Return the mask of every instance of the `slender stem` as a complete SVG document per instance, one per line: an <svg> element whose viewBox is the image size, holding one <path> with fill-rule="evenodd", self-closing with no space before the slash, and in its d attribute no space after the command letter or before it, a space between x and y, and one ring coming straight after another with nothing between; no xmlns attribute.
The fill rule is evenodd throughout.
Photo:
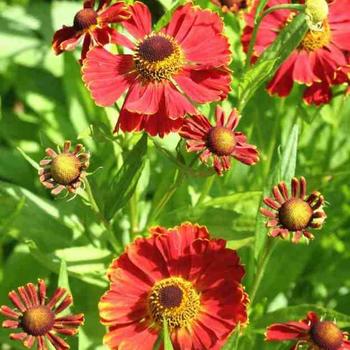
<svg viewBox="0 0 350 350"><path fill-rule="evenodd" d="M175 192L177 188L181 185L182 182L185 177L185 173L180 170L177 170L176 178L173 184L168 189L164 194L160 200L159 200L157 205L150 216L149 220L147 221L150 223L156 219L158 217L162 210L171 198Z"/></svg>
<svg viewBox="0 0 350 350"><path fill-rule="evenodd" d="M202 203L206 198L210 191L216 178L216 175L211 175L213 176L208 177L205 182L204 186L202 190L199 198L197 202L196 206L200 206Z"/></svg>
<svg viewBox="0 0 350 350"><path fill-rule="evenodd" d="M147 227L158 217L162 210L169 201L178 188L186 177L187 173L181 168L176 170L176 177L174 183L168 189L164 194L160 200L159 200L157 205L150 215L147 222ZM189 168L191 169L197 160L198 159L197 154L192 160L188 167Z"/></svg>
<svg viewBox="0 0 350 350"><path fill-rule="evenodd" d="M138 204L138 195L136 189L135 191L131 198L129 202L129 210L131 238L136 235L139 231L139 223Z"/></svg>
<svg viewBox="0 0 350 350"><path fill-rule="evenodd" d="M92 192L92 190L88 180L86 179L84 180L85 184L85 191L87 195L89 203L97 218L103 225L107 234L107 238L115 252L119 253L121 248L119 243L116 239L113 232L112 228L109 222L104 216L99 207L96 201Z"/></svg>
<svg viewBox="0 0 350 350"><path fill-rule="evenodd" d="M292 10L303 11L305 7L304 5L298 4L285 4L281 5L277 5L269 8L260 15L262 16L257 16L255 19L255 24L252 35L249 45L246 62L245 69L246 70L248 70L250 66L255 44L256 42L258 30L262 21L266 15L278 10Z"/></svg>
<svg viewBox="0 0 350 350"><path fill-rule="evenodd" d="M263 277L268 263L272 254L273 250L276 245L277 241L275 238L268 238L268 239L261 257L258 262L258 265L256 274L250 295L250 300L252 306Z"/></svg>

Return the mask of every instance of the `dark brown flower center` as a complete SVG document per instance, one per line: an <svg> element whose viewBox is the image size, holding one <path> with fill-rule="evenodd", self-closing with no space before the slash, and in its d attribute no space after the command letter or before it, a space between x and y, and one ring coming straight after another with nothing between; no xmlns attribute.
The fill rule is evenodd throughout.
<svg viewBox="0 0 350 350"><path fill-rule="evenodd" d="M145 80L145 83L166 80L170 79L181 70L184 64L184 54L180 46L173 37L162 33L152 33L144 38L137 46L134 56L135 67L141 79Z"/></svg>
<svg viewBox="0 0 350 350"><path fill-rule="evenodd" d="M89 28L89 27L97 24L97 14L93 9L89 8L86 8L81 10L75 15L74 20L74 28L78 31L84 30Z"/></svg>
<svg viewBox="0 0 350 350"><path fill-rule="evenodd" d="M51 330L54 324L55 320L55 314L46 306L43 305L29 309L24 313L21 321L21 325L24 331L30 335L35 336L40 336L44 335Z"/></svg>
<svg viewBox="0 0 350 350"><path fill-rule="evenodd" d="M224 127L213 127L208 134L207 141L208 148L215 154L219 156L226 156L231 155L234 150L236 143L234 132Z"/></svg>
<svg viewBox="0 0 350 350"><path fill-rule="evenodd" d="M74 155L70 153L62 153L57 155L53 160L51 164L51 174L53 179L59 184L63 185L67 185L75 181L79 177L81 168L81 163L79 159Z"/></svg>
<svg viewBox="0 0 350 350"><path fill-rule="evenodd" d="M154 62L161 61L168 57L172 55L174 51L173 43L166 37L159 35L155 35L147 38L140 44L139 49L139 55L145 60L150 62Z"/></svg>
<svg viewBox="0 0 350 350"><path fill-rule="evenodd" d="M322 321L317 323L312 327L311 332L311 336L314 343L322 349L327 350L339 350L343 343L343 334L339 328L332 322L328 321Z"/></svg>
<svg viewBox="0 0 350 350"><path fill-rule="evenodd" d="M170 277L156 282L149 294L148 301L148 307L151 318L158 326L162 327L163 321L165 318L171 331L176 328L185 328L190 327L193 321L198 315L200 308L200 297L191 282L187 281L180 277Z"/></svg>
<svg viewBox="0 0 350 350"><path fill-rule="evenodd" d="M295 231L305 229L308 225L312 217L313 211L309 204L303 200L299 198L293 198L288 200L283 204L279 210L279 220L282 225L286 228L291 231Z"/></svg>
<svg viewBox="0 0 350 350"><path fill-rule="evenodd" d="M166 308L171 308L176 307L180 305L182 300L183 294L182 290L177 286L175 285L170 285L162 288L159 292L159 300L160 304Z"/></svg>

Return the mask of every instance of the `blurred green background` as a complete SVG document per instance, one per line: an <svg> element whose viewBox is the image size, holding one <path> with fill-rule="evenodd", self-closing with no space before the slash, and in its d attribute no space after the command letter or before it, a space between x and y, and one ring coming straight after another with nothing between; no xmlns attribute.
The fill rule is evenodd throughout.
<svg viewBox="0 0 350 350"><path fill-rule="evenodd" d="M76 303L72 311L86 313L86 323L79 338L71 341L72 349L100 350L104 331L98 320L97 302L107 287L104 277L106 267L112 260L103 228L94 218L90 209L78 198L72 201L55 199L40 185L36 171L25 158L23 153L37 162L44 157L44 148L63 144L66 139L83 143L91 153L91 181L97 198L102 201L110 190L106 185L122 165L126 153L138 140L139 136L112 135L112 131L118 116L115 109L96 107L82 84L77 52L56 57L51 50L51 37L63 24L70 25L82 1L13 0L0 2L0 90L1 96L0 127L0 305L8 303L7 292L27 282L43 278L49 282L51 291L56 287L61 258L68 264L69 282ZM350 184L349 180L350 170L350 101L343 96L344 87L339 87L331 104L318 109L305 106L301 101L301 88L297 87L286 101L270 97L262 90L252 99L244 113L239 129L247 133L250 143L256 144L261 152L261 163L251 168L235 162L231 171L211 185L205 167L198 165L194 172L187 172L167 205L156 215L161 200L178 177L178 169L166 150L175 157L187 157L182 144L177 154L178 135L172 135L163 139L149 140L147 158L137 189L130 202L113 217L112 226L119 241L127 244L131 233L144 233L148 224L158 224L170 227L186 220L205 224L214 235L229 240L231 246L237 248L248 271L246 284L251 286L252 270L249 254L254 243L257 211L260 205L261 193L278 161L280 146L287 143L294 123L300 127L296 174L305 176L310 190L319 190L326 197L328 218L322 230L315 232L316 239L308 245L304 242L296 246L282 241L274 252L252 310L250 323L239 346L239 350L288 349L288 344L263 344L263 330L269 323L302 318L311 307L337 320L342 327L350 326L350 288ZM234 84L229 100L223 103L227 111L236 105L238 84L244 59L239 40L243 20L228 13L224 18L233 53ZM0 329L0 349L21 349L19 345L8 341L8 331ZM160 3L151 1L155 18L159 18L172 2L164 0ZM201 111L212 118L214 106L203 106ZM214 8L207 0L199 1L200 6Z"/></svg>

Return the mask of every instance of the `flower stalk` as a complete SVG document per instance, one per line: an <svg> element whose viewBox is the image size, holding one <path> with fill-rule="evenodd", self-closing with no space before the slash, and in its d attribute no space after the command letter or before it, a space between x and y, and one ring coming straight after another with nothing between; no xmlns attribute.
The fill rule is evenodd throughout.
<svg viewBox="0 0 350 350"><path fill-rule="evenodd" d="M121 250L120 242L119 244L118 240L115 238L113 230L109 222L104 216L99 207L94 197L89 181L86 179L84 180L85 184L85 190L87 197L88 203L89 203L99 222L104 226L107 238L114 251L119 254Z"/></svg>
<svg viewBox="0 0 350 350"><path fill-rule="evenodd" d="M259 28L264 18L269 14L275 11L282 10L291 10L300 11L300 12L305 10L305 6L300 4L282 4L284 5L279 5L273 6L264 11L261 15L256 17L255 25L253 30L252 37L250 41L248 50L247 55L245 69L246 71L250 68L252 55L253 55L254 47L256 42L258 31Z"/></svg>

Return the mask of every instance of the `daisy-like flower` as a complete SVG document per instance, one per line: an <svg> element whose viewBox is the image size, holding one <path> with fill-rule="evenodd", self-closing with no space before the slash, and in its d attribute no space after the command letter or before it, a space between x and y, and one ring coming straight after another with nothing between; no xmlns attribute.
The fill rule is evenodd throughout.
<svg viewBox="0 0 350 350"><path fill-rule="evenodd" d="M265 335L267 341L297 341L292 347L291 350L297 350L302 345L307 346L307 350L343 350L350 349L350 343L347 339L347 332L342 332L334 322L324 320L320 320L317 314L309 311L305 319L301 321L292 321L290 322L273 324L267 328Z"/></svg>
<svg viewBox="0 0 350 350"><path fill-rule="evenodd" d="M267 87L269 93L284 97L289 95L295 82L306 86L304 93L304 101L309 104L319 105L329 102L332 97L330 87L335 84L334 80L337 70L347 65L347 56L350 51L350 41L346 38L350 37L350 12L344 10L350 7L350 0L335 0L327 4L326 0L322 0L324 4L329 7L327 12L320 6L318 13L316 8L312 7L313 3L317 4L315 0L309 0L310 11L313 12L313 16L319 19L325 17L323 21L318 24L319 28L311 23L311 28L307 33L300 44L280 67ZM279 33L296 14L288 9L269 13L263 20L258 32L254 51L253 60L260 56L267 47L275 40ZM252 11L246 15L246 25L242 39L243 46L247 51L252 35L257 2L256 2ZM276 5L292 3L292 0L269 0L266 9Z"/></svg>
<svg viewBox="0 0 350 350"><path fill-rule="evenodd" d="M63 28L55 32L52 44L54 51L57 55L65 51L69 51L74 50L80 41L83 40L83 44L81 56L81 63L85 58L87 53L92 46L102 46L111 42L115 31L109 25L113 23L118 23L130 16L130 15L124 2L118 2L110 6L111 0L100 0L96 10L95 9L95 0L84 0L83 9L78 12L74 17L73 26L63 26Z"/></svg>
<svg viewBox="0 0 350 350"><path fill-rule="evenodd" d="M293 178L291 182L291 197L289 194L286 184L282 180L278 185L274 186L272 191L274 198L267 197L262 201L273 210L262 208L260 210L263 215L269 218L266 225L270 228L269 236L273 237L288 238L290 233L293 233L292 242L297 243L304 236L309 239L314 239L314 236L309 232L309 228L321 228L326 217L324 210L322 208L324 204L324 197L318 192L314 191L310 195L306 195L306 181L304 177L299 178L301 179Z"/></svg>
<svg viewBox="0 0 350 350"><path fill-rule="evenodd" d="M111 349L136 349L151 350L162 330L163 320L167 322L174 349L190 349L199 350L220 349L227 338L239 323L244 325L247 321L247 309L248 297L241 284L244 270L235 251L225 247L226 242L221 239L211 239L206 227L185 223L171 229L160 227L151 229L151 236L147 238L140 238L126 248L125 253L111 263L108 273L110 288L100 300L99 307L102 324L108 327L108 332L104 338L104 343Z"/></svg>
<svg viewBox="0 0 350 350"><path fill-rule="evenodd" d="M115 55L102 48L92 49L88 54L82 69L84 82L98 105L105 106L113 105L126 90L126 96L115 131L136 131L145 130L151 135L163 136L172 131L176 131L182 126L184 114L196 115L196 110L192 102L203 103L222 100L226 97L230 89L231 75L227 66L230 61L230 52L227 38L223 34L223 23L219 16L209 10L203 10L189 3L180 7L175 11L169 24L159 31L152 31L151 15L147 6L139 1L129 8L132 14L130 18L122 23L124 27L134 39L133 42L120 33L118 40L119 44L131 50L131 54L119 54Z"/></svg>
<svg viewBox="0 0 350 350"><path fill-rule="evenodd" d="M10 334L11 339L23 342L25 347L30 348L36 345L37 350L48 350L48 342L52 344L56 350L61 350L70 349L70 346L60 336L70 336L75 335L78 331L78 327L84 323L84 315L80 314L63 316L59 317L58 315L69 307L73 303L72 296L63 288L57 288L50 300L46 303L46 285L44 281L39 279L37 287L31 282L26 285L18 288L18 291L10 291L9 298L15 307L13 309L7 306L0 306L0 313L9 319L2 322L2 328L19 329L19 332Z"/></svg>
<svg viewBox="0 0 350 350"><path fill-rule="evenodd" d="M51 189L52 195L57 195L65 189L73 194L81 185L82 181L86 175L86 170L89 165L90 154L84 151L84 146L78 143L72 152L70 151L71 145L71 141L65 141L62 153L57 153L50 148L46 149L47 158L40 161L40 166L39 175L40 181L46 188Z"/></svg>
<svg viewBox="0 0 350 350"><path fill-rule="evenodd" d="M217 6L221 8L221 10L225 13L229 12L236 13L249 9L251 4L251 0L211 0L212 3Z"/></svg>
<svg viewBox="0 0 350 350"><path fill-rule="evenodd" d="M187 150L190 152L201 152L200 159L203 163L207 163L210 157L212 161L215 171L220 175L231 167L231 163L230 158L233 157L245 164L252 165L256 163L259 159L259 155L255 146L248 144L246 136L241 132L235 131L240 118L236 109L233 110L227 119L224 112L221 107L216 106L216 124L214 127L203 115L197 115L185 120L183 126L180 131L180 135L186 140Z"/></svg>

